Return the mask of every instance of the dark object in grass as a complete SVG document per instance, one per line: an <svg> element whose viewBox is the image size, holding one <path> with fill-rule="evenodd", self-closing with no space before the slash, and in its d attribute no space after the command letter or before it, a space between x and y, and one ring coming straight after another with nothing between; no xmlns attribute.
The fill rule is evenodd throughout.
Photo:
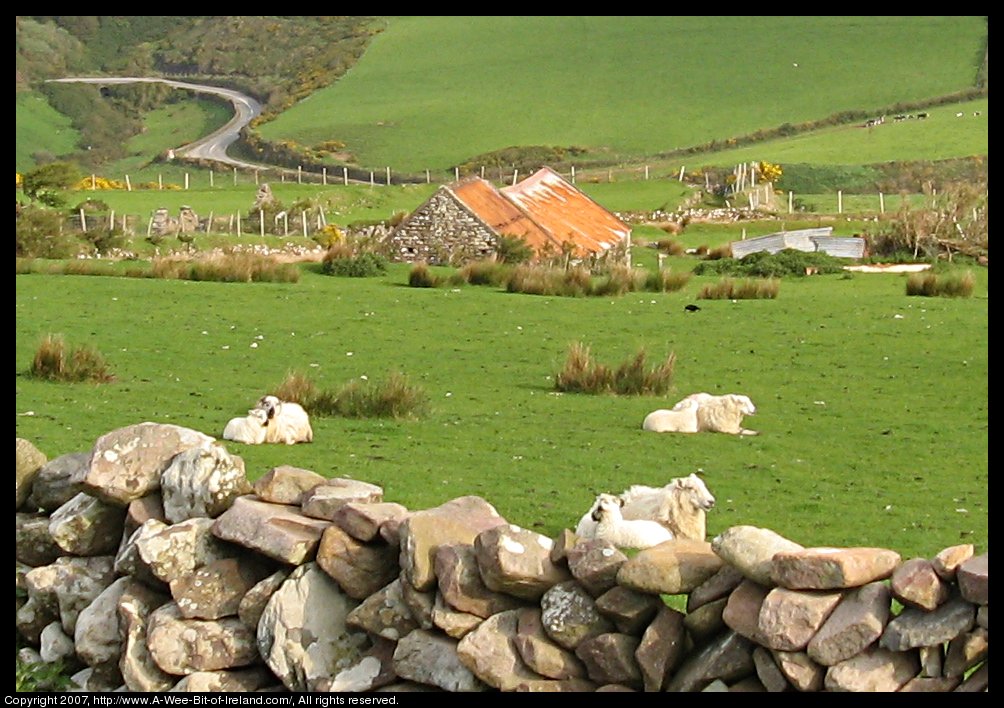
<svg viewBox="0 0 1004 708"><path fill-rule="evenodd" d="M702 309L698 306L694 304L689 304L684 307L684 311L691 312L696 312Z"/></svg>

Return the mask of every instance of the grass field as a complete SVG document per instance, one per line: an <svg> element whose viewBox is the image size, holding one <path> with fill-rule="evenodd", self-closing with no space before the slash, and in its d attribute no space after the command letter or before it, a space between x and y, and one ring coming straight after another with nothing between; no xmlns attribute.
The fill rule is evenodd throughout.
<svg viewBox="0 0 1004 708"><path fill-rule="evenodd" d="M683 17L570 17L408 17L391 19L387 30L376 37L360 62L340 82L317 92L261 129L263 136L312 145L331 139L343 140L362 165L410 171L447 168L474 155L514 145L582 146L607 156L649 155L790 123L822 118L844 110L866 110L953 93L973 86L986 28L981 17Z"/></svg>
<svg viewBox="0 0 1004 708"><path fill-rule="evenodd" d="M682 310L708 278L694 278L682 293L589 299L512 295L484 286L425 290L406 287L406 266L394 266L386 277L360 280L327 277L308 265L299 284L222 284L73 276L16 275L16 431L51 457L89 448L98 436L115 428L147 420L184 425L213 435L294 369L328 389L365 375L372 381L399 370L431 396L432 414L422 421L315 419L315 443L295 446L228 447L243 458L252 479L283 463L380 484L387 499L420 509L469 493L484 496L511 521L550 535L575 522L597 491L618 491L632 483L658 484L702 468L719 503L709 517L709 534L736 524L767 526L805 545L876 545L923 557L961 541L988 547L988 271L977 269L977 296L970 299L907 298L904 276L823 276L783 281L777 300L703 302L699 314ZM653 360L677 353L675 390L668 398L556 395L554 378L572 341L584 341L602 363L620 363L643 347ZM639 424L646 413L695 390L746 392L760 409L746 424L762 433L753 439L711 434L680 436L644 434ZM23 376L42 336L59 333L72 345L91 345L105 355L118 380L104 386L42 383Z"/></svg>
<svg viewBox="0 0 1004 708"><path fill-rule="evenodd" d="M37 153L46 153L52 156L58 156L73 152L78 135L72 127L70 119L56 111L40 94L29 92L17 92L16 97L16 121L15 136L16 140L15 161L16 171L21 172L35 166L37 162L34 156Z"/></svg>

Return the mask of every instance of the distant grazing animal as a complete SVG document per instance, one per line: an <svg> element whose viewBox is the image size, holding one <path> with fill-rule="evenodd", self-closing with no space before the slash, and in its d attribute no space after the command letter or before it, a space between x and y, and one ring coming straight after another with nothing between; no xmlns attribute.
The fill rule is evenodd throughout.
<svg viewBox="0 0 1004 708"><path fill-rule="evenodd" d="M688 400L680 403L678 408L670 409L658 409L649 413L643 421L642 429L646 431L661 432L698 433L698 418L699 402L695 400Z"/></svg>
<svg viewBox="0 0 1004 708"><path fill-rule="evenodd" d="M249 409L247 416L231 419L226 425L222 436L224 440L228 440L255 445L264 443L266 439L269 419L266 411L259 408Z"/></svg>
<svg viewBox="0 0 1004 708"><path fill-rule="evenodd" d="M696 401L700 404L697 413L697 421L698 433L706 431L748 436L759 435L757 431L749 430L742 427L743 416L756 414L756 407L748 396L739 394L714 395L703 392L689 395L674 406L674 411L684 408L688 401Z"/></svg>
<svg viewBox="0 0 1004 708"><path fill-rule="evenodd" d="M608 494L600 494L597 499L592 517L596 524L593 538L607 541L619 548L645 549L673 539L673 534L659 522L643 519L625 519L622 514L623 500L616 496Z"/></svg>
<svg viewBox="0 0 1004 708"><path fill-rule="evenodd" d="M715 505L715 498L698 475L692 474L687 477L674 479L662 487L652 487L641 485L633 485L619 495L623 505L621 512L624 519L646 519L660 523L677 538L699 540L706 540L706 515ZM602 495L596 498L593 505L582 517L576 527L575 533L579 538L586 539L596 538L596 520L594 516Z"/></svg>
<svg viewBox="0 0 1004 708"><path fill-rule="evenodd" d="M312 442L313 434L308 415L304 409L297 403L283 401L272 395L267 395L260 398L256 407L266 412L269 422L265 442L272 443L283 443L290 445L302 442Z"/></svg>
<svg viewBox="0 0 1004 708"><path fill-rule="evenodd" d="M700 307L694 304L689 304L684 307L684 311L691 312L695 312L700 311Z"/></svg>

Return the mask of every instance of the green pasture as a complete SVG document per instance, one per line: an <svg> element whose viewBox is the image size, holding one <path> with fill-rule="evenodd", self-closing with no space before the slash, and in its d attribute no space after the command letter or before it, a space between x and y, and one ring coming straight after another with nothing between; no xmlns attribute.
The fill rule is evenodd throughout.
<svg viewBox="0 0 1004 708"><path fill-rule="evenodd" d="M920 101L973 87L987 26L981 17L911 16L880 17L742 16L610 17L471 17L427 16L393 18L385 31L377 35L361 60L338 83L316 92L260 129L265 138L315 145L326 140L342 140L361 165L408 171L447 168L475 155L515 145L579 146L599 156L643 156L741 135L787 123L796 124L850 110L876 110L901 102Z"/></svg>
<svg viewBox="0 0 1004 708"><path fill-rule="evenodd" d="M988 154L988 98L911 111L903 114L928 113L927 119L909 119L896 122L893 115L887 115L885 123L868 128L859 123L835 126L781 139L761 142L747 147L717 151L706 156L701 155L685 160L697 167L706 165L731 166L744 162L765 160L774 163L804 162L818 164L869 164L897 161L930 161L948 158Z"/></svg>
<svg viewBox="0 0 1004 708"><path fill-rule="evenodd" d="M70 119L54 109L41 94L30 92L16 92L16 105L15 140L16 144L15 159L16 172L22 172L37 165L35 154L46 154L55 157L74 151L78 135L71 125Z"/></svg>
<svg viewBox="0 0 1004 708"><path fill-rule="evenodd" d="M598 491L619 491L632 483L659 484L701 469L719 502L709 516L710 535L740 523L768 527L805 545L865 545L893 548L906 557L930 555L946 546L967 542L988 551L988 271L976 268L977 296L965 300L907 297L902 275L818 276L783 280L777 300L704 301L696 314L682 309L711 278L695 277L682 292L587 299L508 294L490 287L419 289L406 287L407 265L393 266L385 278L333 278L306 264L297 284L232 284L84 276L16 275L16 435L34 442L48 457L89 449L101 434L144 420L177 424L215 435L293 370L309 375L320 387L334 389L359 376L375 381L396 370L429 393L433 412L420 421L314 419L315 442L291 447L226 445L243 459L252 480L283 463L382 485L386 498L417 510L469 493L487 498L510 521L549 535L574 525ZM676 352L675 391L665 398L555 394L554 377L573 341L585 342L599 361L616 365L643 348L653 360ZM650 435L639 428L645 414L694 391L747 393L759 408L746 425L762 432L759 437ZM71 346L90 345L105 355L118 379L110 385L44 383L24 376L36 347L47 334L61 334Z"/></svg>

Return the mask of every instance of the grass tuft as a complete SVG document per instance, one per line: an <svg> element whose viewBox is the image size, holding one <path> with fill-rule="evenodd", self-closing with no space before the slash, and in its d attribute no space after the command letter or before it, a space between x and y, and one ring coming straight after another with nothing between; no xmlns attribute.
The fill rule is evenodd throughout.
<svg viewBox="0 0 1004 708"><path fill-rule="evenodd" d="M698 294L698 299L776 299L779 291L780 282L776 279L748 279L737 281L726 277L718 283L704 286Z"/></svg>
<svg viewBox="0 0 1004 708"><path fill-rule="evenodd" d="M30 377L46 380L65 382L86 382L107 383L115 380L105 359L96 349L86 346L70 349L60 335L47 335L36 350L29 372Z"/></svg>
<svg viewBox="0 0 1004 708"><path fill-rule="evenodd" d="M906 292L908 296L967 298L972 296L975 282L973 274L969 271L963 274L953 273L945 275L941 275L934 273L927 272L910 274L907 281Z"/></svg>
<svg viewBox="0 0 1004 708"><path fill-rule="evenodd" d="M675 353L670 353L665 360L653 367L649 367L645 350L639 350L632 359L625 361L615 369L594 361L588 347L581 342L575 342L570 346L565 365L555 378L555 388L560 392L594 394L615 393L621 395L663 395L670 391L674 377L676 357Z"/></svg>

